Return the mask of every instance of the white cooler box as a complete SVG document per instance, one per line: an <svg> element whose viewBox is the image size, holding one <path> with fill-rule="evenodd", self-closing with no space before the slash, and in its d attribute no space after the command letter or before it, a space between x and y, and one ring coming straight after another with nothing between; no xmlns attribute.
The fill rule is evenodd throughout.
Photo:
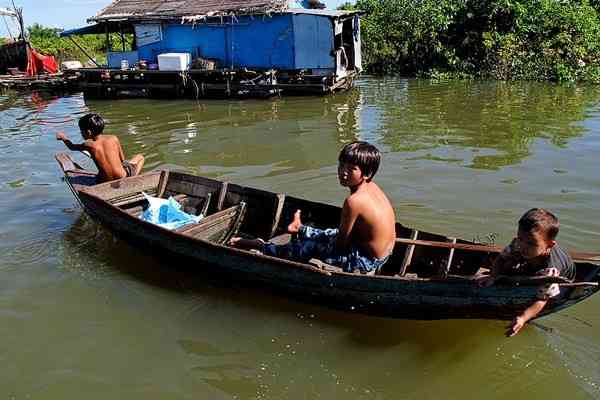
<svg viewBox="0 0 600 400"><path fill-rule="evenodd" d="M158 55L158 62L159 70L168 71L179 71L188 70L191 62L191 53L165 53Z"/></svg>

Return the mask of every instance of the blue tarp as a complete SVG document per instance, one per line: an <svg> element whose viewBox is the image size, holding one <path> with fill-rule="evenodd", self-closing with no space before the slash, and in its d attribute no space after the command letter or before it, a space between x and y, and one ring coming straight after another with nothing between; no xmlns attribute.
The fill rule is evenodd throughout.
<svg viewBox="0 0 600 400"><path fill-rule="evenodd" d="M95 24L87 26L68 30L59 33L59 37L65 37L73 35L77 35L96 34L105 33L105 26L100 24Z"/></svg>
<svg viewBox="0 0 600 400"><path fill-rule="evenodd" d="M186 213L181 210L181 205L172 197L165 199L150 196L142 192L145 198L149 202L149 207L145 209L140 217L143 220L171 230L178 228L191 223L198 223L203 217L203 215L196 216Z"/></svg>

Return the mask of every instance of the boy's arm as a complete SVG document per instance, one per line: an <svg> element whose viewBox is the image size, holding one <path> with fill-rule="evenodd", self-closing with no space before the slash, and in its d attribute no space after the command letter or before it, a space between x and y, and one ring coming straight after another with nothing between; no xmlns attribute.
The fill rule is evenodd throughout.
<svg viewBox="0 0 600 400"><path fill-rule="evenodd" d="M347 198L344 203L342 211L341 219L337 237L336 238L336 249L343 249L347 248L350 243L351 239L351 233L355 222L358 216L358 208L355 200L353 199Z"/></svg>
<svg viewBox="0 0 600 400"><path fill-rule="evenodd" d="M69 150L76 151L83 151L88 149L88 148L85 143L79 144L72 143L66 136L63 132L60 132L56 134L56 139L62 141L66 146Z"/></svg>
<svg viewBox="0 0 600 400"><path fill-rule="evenodd" d="M512 324L509 328L506 333L508 337L516 335L527 322L537 316L547 304L548 300L560 294L560 290L558 284L548 284L539 287L537 293L538 299L524 311L514 319ZM559 270L553 266L542 270L537 273L537 275L548 276L559 276Z"/></svg>
<svg viewBox="0 0 600 400"><path fill-rule="evenodd" d="M524 311L520 315L516 316L512 323L507 329L506 336L510 337L514 336L519 333L519 332L528 321L536 317L543 309L547 305L548 300L537 300Z"/></svg>

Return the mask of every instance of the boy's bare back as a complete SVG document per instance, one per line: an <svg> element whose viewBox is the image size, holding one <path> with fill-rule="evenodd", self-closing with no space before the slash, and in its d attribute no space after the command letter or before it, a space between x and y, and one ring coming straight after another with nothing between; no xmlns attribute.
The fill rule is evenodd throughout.
<svg viewBox="0 0 600 400"><path fill-rule="evenodd" d="M88 152L98 169L98 173L97 178L99 182L105 182L123 178L127 176L134 176L140 173L145 161L143 155L139 154L134 155L130 160L126 161L119 139L116 136L103 134L104 125L104 121L100 115L93 113L89 113L80 118L79 123L80 132L85 141L77 145L67 138L64 132L57 132L56 139L61 141L71 150Z"/></svg>
<svg viewBox="0 0 600 400"><path fill-rule="evenodd" d="M372 257L379 258L383 258L389 255L393 249L396 237L395 232L395 214L392 205L387 197L377 184L372 182L366 182L346 199L342 213L342 219L346 216L356 219L352 227L350 241L359 247Z"/></svg>
<svg viewBox="0 0 600 400"><path fill-rule="evenodd" d="M124 178L127 174L123 167L124 155L119 139L115 136L102 134L97 136L93 139L89 139L85 141L85 145L97 167L99 172L98 177L100 181L109 181Z"/></svg>

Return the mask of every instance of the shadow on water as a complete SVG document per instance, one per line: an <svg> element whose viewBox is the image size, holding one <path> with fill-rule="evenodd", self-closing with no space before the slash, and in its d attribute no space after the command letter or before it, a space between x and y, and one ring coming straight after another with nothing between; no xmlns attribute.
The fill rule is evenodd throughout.
<svg viewBox="0 0 600 400"><path fill-rule="evenodd" d="M82 213L62 236L66 244L64 257L66 265L72 265L68 260L86 258L86 264L96 271L84 271L82 265L72 266L73 272L89 275L106 275L123 274L145 284L184 296L202 297L209 302L227 303L234 308L251 310L235 313L256 315L258 319L275 315L282 315L316 324L338 328L346 332L345 343L368 348L379 349L392 348L399 345L409 345L421 350L424 355L434 355L452 348L465 346L477 338L484 338L483 333L503 325L505 323L474 320L448 321L415 321L374 317L335 310L312 303L304 303L260 288L255 285L228 279L221 274L217 276L190 263L189 259L153 254L151 249L133 246L115 236L105 228L91 220L86 214ZM438 335L443 330L444 336Z"/></svg>

